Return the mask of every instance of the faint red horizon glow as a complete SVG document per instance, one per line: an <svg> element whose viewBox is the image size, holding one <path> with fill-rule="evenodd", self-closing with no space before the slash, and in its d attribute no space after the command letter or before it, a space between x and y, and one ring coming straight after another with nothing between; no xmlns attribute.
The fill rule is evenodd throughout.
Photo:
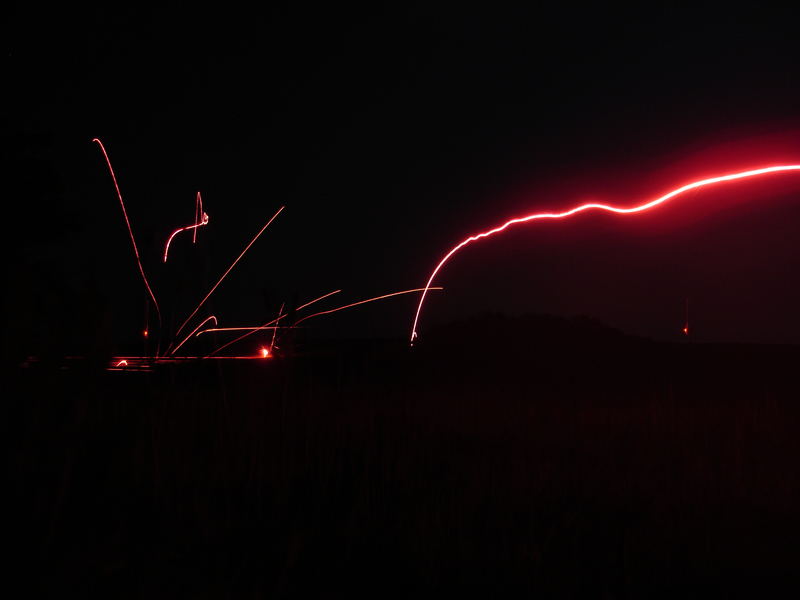
<svg viewBox="0 0 800 600"><path fill-rule="evenodd" d="M119 186L110 160L106 150L102 142L97 138L93 138L92 141L98 143L103 154L110 172L120 203L133 247L138 267L149 294L156 308L159 321L159 331L161 328L161 317L160 308L145 274L127 213ZM158 356L158 349L156 354Z"/></svg>
<svg viewBox="0 0 800 600"><path fill-rule="evenodd" d="M243 329L250 329L250 331L227 343L221 346L207 355L207 357L213 357L216 353L233 344L261 330L266 329L275 324L288 315L289 314L283 314L259 327L249 328L240 328ZM325 294L306 303L296 309L298 311L326 298L337 293L341 292L341 290L335 290Z"/></svg>
<svg viewBox="0 0 800 600"><path fill-rule="evenodd" d="M429 277L417 307L411 330L410 343L413 347L414 340L418 337L417 327L424 302L435 278L438 273L454 254L467 245L478 240L492 236L505 230L513 225L541 219L563 219L587 210L594 209L620 214L628 214L644 212L661 204L687 191L718 183L743 179L768 174L795 171L800 170L800 165L780 165L753 169L735 173L698 180L675 189L660 197L646 203L627 208L597 203L586 203L563 212L555 213L537 213L510 219L498 227L472 235L462 241L445 254L435 267Z"/></svg>
<svg viewBox="0 0 800 600"><path fill-rule="evenodd" d="M168 348L168 353L172 355L190 338L205 324L209 321L213 319L215 325L219 324L218 323L216 317L213 315L211 315L202 322L188 335L173 349L170 352Z"/></svg>
<svg viewBox="0 0 800 600"><path fill-rule="evenodd" d="M172 240L177 234L183 231L191 229L196 232L197 228L207 225L209 221L209 217L207 213L203 213L202 220L198 223L180 228L173 232L168 239L166 243L163 258L163 262L166 263L167 262L168 254L169 247Z"/></svg>
<svg viewBox="0 0 800 600"><path fill-rule="evenodd" d="M202 306L247 251L279 214L284 210L285 206L281 206L278 210L267 222L255 236L225 272L177 330L176 335L180 334L180 333L186 325Z"/></svg>

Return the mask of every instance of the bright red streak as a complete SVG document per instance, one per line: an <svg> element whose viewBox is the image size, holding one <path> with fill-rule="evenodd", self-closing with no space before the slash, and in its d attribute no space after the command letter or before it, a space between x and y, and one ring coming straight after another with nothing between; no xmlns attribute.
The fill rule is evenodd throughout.
<svg viewBox="0 0 800 600"><path fill-rule="evenodd" d="M428 287L426 288L419 288L401 291L387 294L363 300L325 311L323 311L304 317L296 322L295 325L299 325L303 321L314 317L332 313L367 303L391 297L417 292L425 292L429 290L441 290L441 287Z"/></svg>
<svg viewBox="0 0 800 600"><path fill-rule="evenodd" d="M286 314L281 314L275 319L259 327L251 328L238 328L241 329L250 329L250 331L218 348L209 354L208 357L213 357L213 355L227 347L261 330L266 329L274 325L288 315ZM296 309L298 311L341 291L342 290L335 290L308 302Z"/></svg>
<svg viewBox="0 0 800 600"><path fill-rule="evenodd" d="M97 137L91 141L98 143L107 163L122 209L133 247L138 267L150 296L156 308L159 320L159 326L161 323L160 309L146 276L140 258L130 223L125 207L119 186L112 166L104 145Z"/></svg>
<svg viewBox="0 0 800 600"><path fill-rule="evenodd" d="M435 277L447 261L458 251L472 242L492 236L503 231L513 225L541 219L562 219L590 209L596 209L621 214L628 214L644 212L661 204L687 191L718 183L748 178L761 175L800 170L800 165L781 165L754 169L700 180L682 186L656 199L637 206L626 208L596 203L587 203L560 213L537 213L518 218L514 218L493 229L470 236L455 246L441 259L432 272L427 282L419 302L412 325L410 341L412 345L417 335L417 325L428 290L430 290Z"/></svg>
<svg viewBox="0 0 800 600"><path fill-rule="evenodd" d="M209 217L207 213L203 213L201 222L197 223L193 225L183 227L178 229L171 234L166 243L165 250L163 257L163 262L166 263L167 261L169 247L172 240L177 234L183 231L191 229L196 232L197 228L207 225L209 221Z"/></svg>
<svg viewBox="0 0 800 600"><path fill-rule="evenodd" d="M215 325L217 325L217 321L216 317L212 315L207 318L199 325L188 335L169 353L174 355L181 346L205 324L209 321L213 319Z"/></svg>
<svg viewBox="0 0 800 600"><path fill-rule="evenodd" d="M127 360L123 360L125 359L121 360L116 364L116 367L128 366L128 364Z"/></svg>
<svg viewBox="0 0 800 600"><path fill-rule="evenodd" d="M263 232L283 210L286 206L281 206L278 210L267 222L255 236L238 257L233 262L194 310L177 330L176 335L180 333L186 325L211 295L247 251Z"/></svg>

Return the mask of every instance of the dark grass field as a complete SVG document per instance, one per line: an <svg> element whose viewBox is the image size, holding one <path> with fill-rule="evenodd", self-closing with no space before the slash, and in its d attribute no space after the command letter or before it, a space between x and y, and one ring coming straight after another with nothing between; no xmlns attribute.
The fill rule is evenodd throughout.
<svg viewBox="0 0 800 600"><path fill-rule="evenodd" d="M128 597L371 597L512 596L619 598L770 596L794 581L800 557L800 451L797 365L800 347L656 343L624 336L587 321L488 318L444 327L410 352L401 342L342 343L308 348L295 357L256 362L171 365L151 373L111 373L85 363L66 370L39 365L7 372L5 380L8 522L5 537L13 571L30 595ZM475 326L486 333L476 347Z"/></svg>

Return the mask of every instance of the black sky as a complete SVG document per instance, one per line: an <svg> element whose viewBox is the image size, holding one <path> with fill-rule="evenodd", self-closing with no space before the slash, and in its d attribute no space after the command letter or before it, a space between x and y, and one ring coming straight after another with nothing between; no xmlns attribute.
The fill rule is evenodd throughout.
<svg viewBox="0 0 800 600"><path fill-rule="evenodd" d="M107 8L97 11L17 9L8 21L3 57L6 85L7 164L11 172L4 205L10 294L5 297L9 339L35 349L56 338L63 351L86 350L85 331L112 339L117 351L136 338L146 300L111 182L93 137L102 138L113 162L145 263L168 314L185 315L280 204L288 207L215 295L209 307L227 325L258 323L295 295L300 301L342 287L341 302L422 285L441 254L464 236L533 209L564 208L589 197L628 204L701 176L770 161L800 161L800 92L795 11L729 6L700 10L661 2L636 11L603 8L433 9L422 2L383 10L362 11L292 7L269 9ZM566 227L529 227L465 253L438 281L448 290L429 304L421 328L483 310L591 315L627 331L670 339L680 330L686 297L690 297L697 339L720 341L799 341L796 229L800 184L787 180L730 192L702 192L697 204L626 223L592 215ZM409 328L415 301L408 298L318 322L334 334L404 336ZM178 239L169 266L159 265L159 254L170 231L192 221L195 191L201 190L211 221L195 246Z"/></svg>

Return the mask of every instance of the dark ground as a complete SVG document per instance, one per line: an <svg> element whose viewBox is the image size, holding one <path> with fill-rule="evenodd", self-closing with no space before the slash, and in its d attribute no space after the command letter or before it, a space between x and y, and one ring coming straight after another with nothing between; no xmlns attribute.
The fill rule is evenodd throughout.
<svg viewBox="0 0 800 600"><path fill-rule="evenodd" d="M273 361L169 366L150 373L112 373L87 365L62 370L39 365L7 372L5 435L9 450L4 494L11 502L6 542L17 560L12 565L32 595L128 597L286 597L330 595L404 597L481 594L499 598L520 591L545 597L662 597L757 596L794 581L798 556L800 478L795 464L800 456L797 365L800 347L669 344L629 338L586 320L482 318L433 332L411 353L400 343L343 344Z"/></svg>

